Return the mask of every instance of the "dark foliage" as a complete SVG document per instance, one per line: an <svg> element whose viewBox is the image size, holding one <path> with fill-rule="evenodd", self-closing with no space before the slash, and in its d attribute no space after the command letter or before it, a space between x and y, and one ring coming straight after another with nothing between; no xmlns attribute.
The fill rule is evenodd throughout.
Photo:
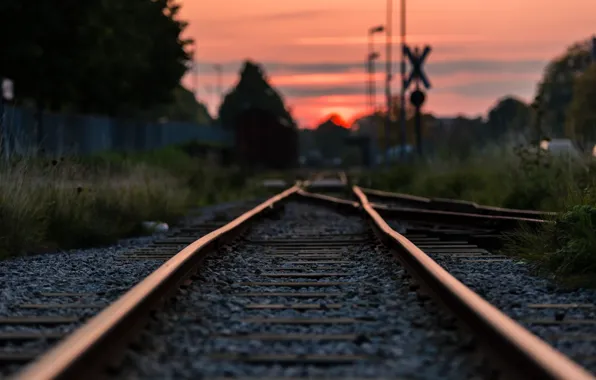
<svg viewBox="0 0 596 380"><path fill-rule="evenodd" d="M101 0L22 1L0 0L0 26L12 28L4 31L0 64L0 75L14 80L16 96L21 100L32 100L40 108L57 111L68 110L85 113L101 113L111 115L130 115L137 111L170 101L174 89L185 72L188 58L184 48L189 41L182 41L180 35L185 27L184 23L177 20L178 6L171 0Z"/></svg>

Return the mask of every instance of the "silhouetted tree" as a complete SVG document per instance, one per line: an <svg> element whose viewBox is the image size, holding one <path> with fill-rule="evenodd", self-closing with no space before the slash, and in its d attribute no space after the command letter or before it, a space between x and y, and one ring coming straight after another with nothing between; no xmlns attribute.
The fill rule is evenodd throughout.
<svg viewBox="0 0 596 380"><path fill-rule="evenodd" d="M575 140L581 144L592 144L596 143L596 64L592 64L583 74L576 79L571 103L567 113L567 127L569 134Z"/></svg>
<svg viewBox="0 0 596 380"><path fill-rule="evenodd" d="M151 109L150 111L139 114L139 116L145 119L156 120L162 118L166 118L172 121L179 121L196 123L201 125L210 124L214 122L205 105L197 101L193 93L180 85L173 90L172 101L168 103Z"/></svg>
<svg viewBox="0 0 596 380"><path fill-rule="evenodd" d="M329 158L341 157L346 149L348 144L346 140L350 133L349 129L345 128L338 123L337 122L339 116L332 114L322 123L315 129L314 134L315 142L318 149L323 155L324 157Z"/></svg>
<svg viewBox="0 0 596 380"><path fill-rule="evenodd" d="M289 124L294 127L296 126L295 122L287 109L281 96L269 83L261 67L257 64L248 60L244 62L237 85L225 96L218 113L220 122L225 126L233 126L236 115L249 108L258 108L270 112L277 117L284 120Z"/></svg>
<svg viewBox="0 0 596 380"><path fill-rule="evenodd" d="M493 108L489 110L487 123L487 136L493 141L502 137L508 133L525 133L530 124L532 115L530 107L522 101L512 96L501 98Z"/></svg>
<svg viewBox="0 0 596 380"><path fill-rule="evenodd" d="M541 99L541 105L544 112L542 127L543 131L552 137L565 137L565 125L567 110L573 98L573 85L576 77L585 71L590 63L590 47L591 39L580 42L574 44L568 48L565 54L552 60L547 67L541 81L538 86L537 94Z"/></svg>
<svg viewBox="0 0 596 380"><path fill-rule="evenodd" d="M86 0L36 1L34 5L29 2L2 0L0 4L0 24L11 29L3 39L0 66L0 75L14 80L16 95L20 98L32 99L40 108L59 110L67 108L74 111L104 113L112 115L129 115L139 110L170 101L173 90L186 70L187 54L184 48L189 41L181 40L180 35L186 24L177 20L178 6L171 0Z"/></svg>

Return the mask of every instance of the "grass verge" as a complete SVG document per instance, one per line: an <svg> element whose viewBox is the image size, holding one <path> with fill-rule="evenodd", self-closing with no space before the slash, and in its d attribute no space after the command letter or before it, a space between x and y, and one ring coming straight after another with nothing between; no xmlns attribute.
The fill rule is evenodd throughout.
<svg viewBox="0 0 596 380"><path fill-rule="evenodd" d="M0 259L28 253L94 246L113 243L119 239L138 235L143 232L140 226L142 221L158 221L173 224L191 208L261 195L261 189L249 181L247 174L233 168L222 168L193 157L178 148L168 148L157 151L132 154L108 153L92 157L45 160L26 159L0 164Z"/></svg>
<svg viewBox="0 0 596 380"><path fill-rule="evenodd" d="M364 181L369 186L385 190L401 192L422 196L461 199L499 207L553 211L558 213L551 223L539 229L522 228L507 235L503 253L523 259L532 264L539 273L553 279L562 285L569 287L587 286L596 288L596 164L592 158L587 157L573 160L552 156L545 152L538 154L528 149L517 149L493 155L477 156L465 161L442 160L432 163L397 166L392 169L371 173Z"/></svg>

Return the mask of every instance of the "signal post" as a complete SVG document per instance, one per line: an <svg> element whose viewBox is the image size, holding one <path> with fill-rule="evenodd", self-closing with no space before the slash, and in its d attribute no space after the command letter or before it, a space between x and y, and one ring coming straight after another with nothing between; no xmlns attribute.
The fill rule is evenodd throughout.
<svg viewBox="0 0 596 380"><path fill-rule="evenodd" d="M415 89L410 95L410 102L415 108L415 123L416 143L417 153L421 158L423 153L422 142L422 131L421 108L426 99L425 92L420 87L421 82L427 90L431 88L431 85L426 74L423 69L423 65L425 60L431 52L431 47L427 45L421 53L418 47L416 47L413 53L407 45L404 48L404 52L412 66L412 70L409 76L404 82L404 87L406 91L413 81L415 85Z"/></svg>

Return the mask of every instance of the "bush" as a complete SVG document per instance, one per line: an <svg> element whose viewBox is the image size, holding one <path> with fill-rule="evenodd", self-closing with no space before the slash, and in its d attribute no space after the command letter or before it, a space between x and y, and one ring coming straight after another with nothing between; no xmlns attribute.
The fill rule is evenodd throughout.
<svg viewBox="0 0 596 380"><path fill-rule="evenodd" d="M381 170L368 175L368 183L371 187L433 198L448 198L466 200L488 205L510 208L555 211L564 210L567 203L566 199L570 194L595 185L594 176L596 165L590 161L572 161L552 156L543 151L539 153L531 149L519 148L512 151L500 151L493 154L473 157L466 161L446 159L433 163L418 163L407 166L399 166L389 171Z"/></svg>
<svg viewBox="0 0 596 380"><path fill-rule="evenodd" d="M523 227L507 235L504 253L529 260L534 263L540 272L547 273L563 283L575 285L596 285L596 200L596 162L591 158L573 159L551 155L547 152L529 148L518 148L508 152L501 151L497 154L474 157L467 161L443 160L433 164L414 164L407 169L397 168L390 174L380 171L374 175L384 179L374 182L385 190L409 193L422 196L461 199L491 205L509 208L542 210L559 212L552 222L538 229ZM410 178L407 182L399 181L399 178ZM409 172L409 177L402 175Z"/></svg>
<svg viewBox="0 0 596 380"><path fill-rule="evenodd" d="M549 276L564 285L576 286L595 286L596 264L596 236L594 232L596 228L596 207L592 205L574 205L553 219L553 223L537 229L532 229L524 227L508 235L503 253L525 259L534 264L538 272Z"/></svg>

